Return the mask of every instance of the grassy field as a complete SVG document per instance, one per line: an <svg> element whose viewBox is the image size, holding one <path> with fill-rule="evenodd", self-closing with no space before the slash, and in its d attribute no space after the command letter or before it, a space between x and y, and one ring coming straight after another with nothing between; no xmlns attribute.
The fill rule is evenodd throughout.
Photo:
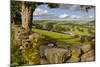
<svg viewBox="0 0 100 67"><path fill-rule="evenodd" d="M33 27L34 26L32 31L40 34L47 37L51 40L57 42L59 42L65 44L72 44L81 43L80 40L81 42L81 38L80 37L82 36L93 36L95 31L94 26L95 28L94 23L86 22L72 21L36 21L33 23ZM85 43L84 44L90 43L91 42L87 40L83 42ZM76 36L75 35L79 36L79 37L74 37ZM83 38L85 37L82 37Z"/></svg>
<svg viewBox="0 0 100 67"><path fill-rule="evenodd" d="M43 35L46 36L55 41L58 42L65 44L73 44L79 41L81 39L79 38L74 38L73 36L66 34L59 33L50 31L43 30L37 29L33 29L32 31Z"/></svg>
<svg viewBox="0 0 100 67"><path fill-rule="evenodd" d="M78 31L76 28L74 32L75 34L84 35L89 35L87 28L81 28L83 29L83 33L82 31Z"/></svg>

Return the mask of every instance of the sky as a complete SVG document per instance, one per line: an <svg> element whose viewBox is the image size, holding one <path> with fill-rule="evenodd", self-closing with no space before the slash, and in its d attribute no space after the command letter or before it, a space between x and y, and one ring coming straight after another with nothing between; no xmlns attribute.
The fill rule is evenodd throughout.
<svg viewBox="0 0 100 67"><path fill-rule="evenodd" d="M86 21L90 20L88 21L96 19L95 18L95 9L94 8L90 9L87 13L85 10L81 10L82 8L81 9L79 5L65 4L60 4L60 7L58 8L49 8L47 4L42 4L44 5L41 5L36 8L34 13L33 14L33 20L81 20Z"/></svg>

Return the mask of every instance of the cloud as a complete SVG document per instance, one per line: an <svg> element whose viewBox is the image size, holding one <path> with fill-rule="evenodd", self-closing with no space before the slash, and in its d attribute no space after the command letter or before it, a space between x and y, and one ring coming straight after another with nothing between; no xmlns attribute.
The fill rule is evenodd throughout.
<svg viewBox="0 0 100 67"><path fill-rule="evenodd" d="M80 16L72 15L71 18L82 18L82 16Z"/></svg>
<svg viewBox="0 0 100 67"><path fill-rule="evenodd" d="M73 11L77 11L83 9L79 6L81 5L71 4L60 4L60 8L63 9L72 10Z"/></svg>
<svg viewBox="0 0 100 67"><path fill-rule="evenodd" d="M79 9L81 9L79 5L63 4L61 4L59 8L54 8L52 9L47 7L47 5L41 5L37 7L37 10L36 8L33 14L34 19L37 18L35 19L40 19L49 20L47 19L52 20L54 19L59 20L79 20L83 19L81 20L90 19L94 19L94 15L95 17L94 13L94 9L89 10L89 12L87 13L82 10Z"/></svg>
<svg viewBox="0 0 100 67"><path fill-rule="evenodd" d="M63 14L57 17L61 18L64 18L68 16L67 14Z"/></svg>
<svg viewBox="0 0 100 67"><path fill-rule="evenodd" d="M47 9L46 11L45 9L43 13L48 13Z"/></svg>
<svg viewBox="0 0 100 67"><path fill-rule="evenodd" d="M94 16L89 16L89 18L94 18Z"/></svg>
<svg viewBox="0 0 100 67"><path fill-rule="evenodd" d="M48 10L44 9L46 10L39 8L37 8L34 13L33 15L38 15L47 14L48 12Z"/></svg>

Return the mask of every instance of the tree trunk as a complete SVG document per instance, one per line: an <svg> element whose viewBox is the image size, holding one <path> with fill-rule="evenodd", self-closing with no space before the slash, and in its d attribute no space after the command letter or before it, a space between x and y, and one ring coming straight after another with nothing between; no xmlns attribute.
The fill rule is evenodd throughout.
<svg viewBox="0 0 100 67"><path fill-rule="evenodd" d="M30 2L26 3L28 2L22 2L21 14L22 20L22 27L28 32L30 32L32 27L32 23L33 13L35 9L33 9L32 4L33 3L28 3Z"/></svg>

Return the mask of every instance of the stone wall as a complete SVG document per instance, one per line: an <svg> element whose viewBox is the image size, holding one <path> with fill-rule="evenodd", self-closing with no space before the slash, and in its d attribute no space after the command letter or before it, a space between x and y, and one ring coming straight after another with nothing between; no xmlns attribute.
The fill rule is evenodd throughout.
<svg viewBox="0 0 100 67"><path fill-rule="evenodd" d="M47 41L45 37L39 34L35 33L28 34L20 25L13 25L12 24L11 29L13 36L11 34L12 42L15 42L11 44L11 47L17 44L18 45L21 47L17 48L21 51L23 58L28 62L26 63L31 65L36 64L52 64L56 63L54 64L63 63L68 63L81 62L94 61L95 59L95 48L94 44L90 44L74 45L65 45L57 43L51 43L48 41Z"/></svg>

